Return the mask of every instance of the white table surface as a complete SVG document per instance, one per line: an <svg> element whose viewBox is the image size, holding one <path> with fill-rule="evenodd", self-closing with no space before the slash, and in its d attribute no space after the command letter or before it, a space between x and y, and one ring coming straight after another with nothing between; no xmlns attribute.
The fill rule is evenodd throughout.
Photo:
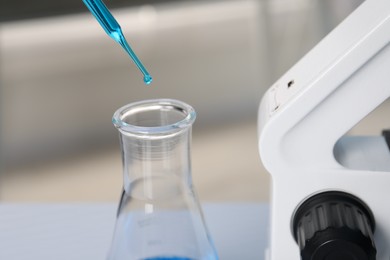
<svg viewBox="0 0 390 260"><path fill-rule="evenodd" d="M117 205L110 204L5 204L0 204L0 260L104 260L111 241ZM252 203L237 203L209 204L205 203L203 207L205 218L221 260L249 260L264 259L264 252L267 243L268 225L268 214L269 208L268 204Z"/></svg>

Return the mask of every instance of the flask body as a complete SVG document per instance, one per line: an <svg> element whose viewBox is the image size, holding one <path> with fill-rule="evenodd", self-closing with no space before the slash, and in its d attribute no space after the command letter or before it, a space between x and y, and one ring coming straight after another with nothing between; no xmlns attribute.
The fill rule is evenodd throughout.
<svg viewBox="0 0 390 260"><path fill-rule="evenodd" d="M191 176L191 160L190 156L191 134L192 125L195 119L195 112L191 107L179 100L150 100L134 103L121 108L114 114L113 122L120 132L120 140L122 153L124 180L123 194L119 205L114 235L108 259L113 260L169 260L218 260L217 255L203 217L202 211L196 196Z"/></svg>

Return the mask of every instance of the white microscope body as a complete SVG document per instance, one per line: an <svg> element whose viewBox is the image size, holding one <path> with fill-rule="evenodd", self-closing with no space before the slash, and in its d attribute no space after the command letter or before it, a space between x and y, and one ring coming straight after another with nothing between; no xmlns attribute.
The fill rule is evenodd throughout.
<svg viewBox="0 0 390 260"><path fill-rule="evenodd" d="M284 75L265 93L259 108L259 148L262 162L272 176L270 243L266 258L270 260L301 260L298 244L294 238L293 221L294 215L299 207L307 198L325 191L341 191L357 197L371 210L375 220L374 242L376 249L376 260L390 260L390 152L384 136L344 136L349 130L390 96L390 0L367 0L301 60ZM314 260L319 259L336 260L329 255L322 258L309 258ZM345 259L371 259L371 258L350 258Z"/></svg>

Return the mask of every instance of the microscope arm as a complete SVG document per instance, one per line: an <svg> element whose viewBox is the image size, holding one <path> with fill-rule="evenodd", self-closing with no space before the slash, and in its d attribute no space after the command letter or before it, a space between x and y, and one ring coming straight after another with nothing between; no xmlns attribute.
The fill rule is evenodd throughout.
<svg viewBox="0 0 390 260"><path fill-rule="evenodd" d="M390 96L390 0L367 0L363 4L284 75L267 91L262 100L259 111L259 130L260 154L267 169L271 171L275 164L275 158L281 158L274 153L283 152L283 157L288 157L290 161L299 164L304 160L304 165L335 167L333 148L338 139L369 113Z"/></svg>

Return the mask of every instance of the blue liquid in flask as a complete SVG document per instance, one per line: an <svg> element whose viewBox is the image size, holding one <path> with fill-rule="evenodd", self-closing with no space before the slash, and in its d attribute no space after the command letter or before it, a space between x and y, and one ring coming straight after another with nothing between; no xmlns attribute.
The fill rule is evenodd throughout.
<svg viewBox="0 0 390 260"><path fill-rule="evenodd" d="M135 64L142 73L144 77L143 79L145 84L149 85L153 80L151 76L145 68L132 49L126 40L124 36L120 26L103 2L100 0L83 0L84 3L100 24L109 36L122 46L123 48L128 54L134 62Z"/></svg>
<svg viewBox="0 0 390 260"><path fill-rule="evenodd" d="M184 257L154 257L152 258L146 258L142 260L195 260L190 258Z"/></svg>
<svg viewBox="0 0 390 260"><path fill-rule="evenodd" d="M152 204L148 201L127 195L123 192L118 211L118 215L114 235L114 240L112 246L112 257L108 260L122 260L126 259L139 260L218 260L218 257L213 247L212 242L209 237L202 228L204 224L201 215L195 213L187 208L178 210L157 210L158 207L154 203L153 206L156 210L145 214L141 208L146 208ZM187 201L191 199L189 194L180 193L169 199L175 205L183 205ZM134 182L133 190L139 190L144 183L140 182ZM137 212L126 212L131 207L137 207L140 206L141 210L137 210ZM138 206L130 206L131 203ZM159 202L167 203L163 200Z"/></svg>
<svg viewBox="0 0 390 260"><path fill-rule="evenodd" d="M170 257L154 257L141 259L144 260L199 260L197 259L185 257L179 257L174 256ZM217 260L219 259L214 257L216 256L211 256L208 258L204 260Z"/></svg>

